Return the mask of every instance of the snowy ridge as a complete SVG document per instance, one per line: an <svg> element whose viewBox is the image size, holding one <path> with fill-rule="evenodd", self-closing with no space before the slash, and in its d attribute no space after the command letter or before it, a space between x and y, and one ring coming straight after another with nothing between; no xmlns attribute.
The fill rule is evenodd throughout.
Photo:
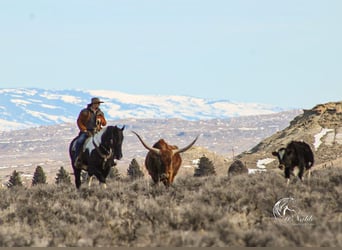
<svg viewBox="0 0 342 250"><path fill-rule="evenodd" d="M0 131L19 129L44 125L51 125L68 122L74 122L79 113L82 108L86 107L92 97L98 97L106 103L101 104L101 108L105 113L108 120L124 119L131 118L143 119L148 118L164 119L171 118L178 118L186 120L223 119L233 117L253 115L270 114L284 111L284 109L268 105L252 103L236 103L226 100L209 100L200 98L185 96L138 95L128 94L116 91L100 90L52 90L33 88L20 88L18 89L0 89Z"/></svg>

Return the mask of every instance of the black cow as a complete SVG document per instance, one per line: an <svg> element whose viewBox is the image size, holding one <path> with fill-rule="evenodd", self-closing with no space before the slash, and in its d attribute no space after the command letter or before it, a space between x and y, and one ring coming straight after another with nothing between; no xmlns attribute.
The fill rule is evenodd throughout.
<svg viewBox="0 0 342 250"><path fill-rule="evenodd" d="M277 156L279 161L279 168L284 170L286 180L287 178L287 183L289 183L289 178L295 167L299 168L298 176L301 181L303 178L304 171L308 170L308 177L310 177L310 169L314 163L314 155L310 147L307 143L300 141L292 141L284 148L280 148L278 151L272 152L272 155Z"/></svg>

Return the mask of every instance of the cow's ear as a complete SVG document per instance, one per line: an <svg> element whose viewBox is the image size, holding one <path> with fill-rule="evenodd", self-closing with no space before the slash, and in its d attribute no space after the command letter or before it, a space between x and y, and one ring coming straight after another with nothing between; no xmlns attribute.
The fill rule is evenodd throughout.
<svg viewBox="0 0 342 250"><path fill-rule="evenodd" d="M278 156L278 152L275 151L273 152L272 153L273 156Z"/></svg>

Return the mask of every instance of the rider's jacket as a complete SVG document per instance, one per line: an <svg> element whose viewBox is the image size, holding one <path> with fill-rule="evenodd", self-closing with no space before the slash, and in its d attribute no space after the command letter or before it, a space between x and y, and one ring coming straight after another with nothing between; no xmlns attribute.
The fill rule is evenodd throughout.
<svg viewBox="0 0 342 250"><path fill-rule="evenodd" d="M88 107L82 110L81 111L79 115L77 120L77 124L80 130L80 131L85 132L89 131L92 132L96 129L97 125L97 122L99 122L101 126L105 126L107 122L104 116L104 113L98 108L95 112L90 108L89 104Z"/></svg>

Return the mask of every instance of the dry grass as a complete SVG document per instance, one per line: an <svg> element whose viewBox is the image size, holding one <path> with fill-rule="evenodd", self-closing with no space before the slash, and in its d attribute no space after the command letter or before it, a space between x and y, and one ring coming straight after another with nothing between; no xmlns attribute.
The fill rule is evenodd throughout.
<svg viewBox="0 0 342 250"><path fill-rule="evenodd" d="M47 185L35 186L31 188L0 189L0 246L138 246L271 246L342 246L342 172L340 167L314 171L309 185L294 181L287 187L283 176L272 172L250 175L241 175L230 178L221 176L209 177L177 177L173 186L168 189L161 185L152 187L150 180L142 179L133 182L125 180L109 182L106 191L95 185L90 188L83 186L80 191L76 191L73 185L65 186ZM303 223L297 225L289 223L280 223L274 218L272 210L276 202L283 197L294 197L303 214L313 215L311 224Z"/></svg>

